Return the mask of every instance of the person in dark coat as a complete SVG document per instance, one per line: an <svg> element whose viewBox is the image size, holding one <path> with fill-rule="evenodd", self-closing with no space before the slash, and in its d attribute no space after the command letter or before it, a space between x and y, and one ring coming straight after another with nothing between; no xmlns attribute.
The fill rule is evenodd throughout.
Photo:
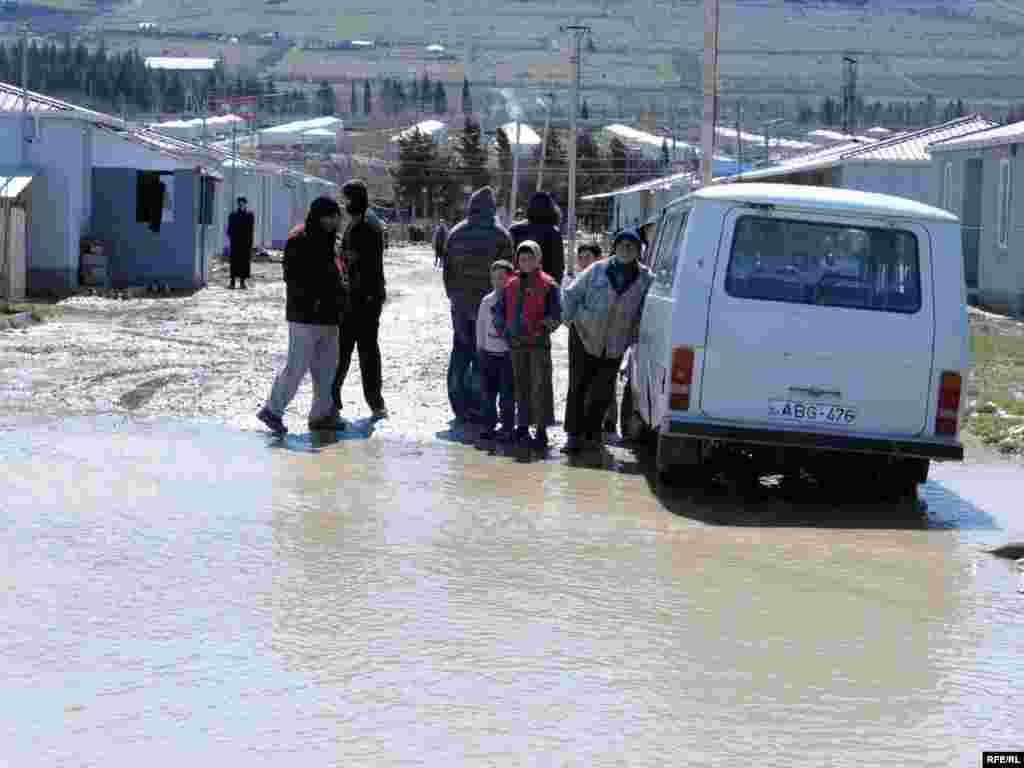
<svg viewBox="0 0 1024 768"><path fill-rule="evenodd" d="M496 198L492 187L484 186L471 195L466 218L451 229L445 244L442 262L445 291L450 303L454 339L447 375L448 397L457 424L484 419L478 393L472 385L472 377L480 372L476 351L476 322L481 301L492 289L490 271L494 262L500 260L511 261L514 255L512 241L508 231L498 222Z"/></svg>
<svg viewBox="0 0 1024 768"><path fill-rule="evenodd" d="M338 418L333 406L331 387L336 372L338 356L338 319L345 293L345 287L339 267L337 232L340 222L340 208L334 200L323 196L313 201L305 223L292 230L285 249L283 268L286 287L286 316L289 334L287 364L275 380L267 402L256 417L277 435L287 433L282 417L308 371L313 381L313 402L309 417L309 428L316 430L345 430L346 424Z"/></svg>
<svg viewBox="0 0 1024 768"><path fill-rule="evenodd" d="M551 195L546 192L536 192L531 196L526 213L526 220L515 223L509 229L516 250L523 241L530 240L540 244L543 260L541 269L555 280L561 286L565 269L564 243L559 227L561 219L561 212Z"/></svg>
<svg viewBox="0 0 1024 768"><path fill-rule="evenodd" d="M240 280L240 289L246 289L246 280L250 278L250 270L252 250L254 242L254 214L247 209L247 198L239 197L237 201L237 210L230 214L227 233L230 245L230 279L229 288L234 290L236 279Z"/></svg>
<svg viewBox="0 0 1024 768"><path fill-rule="evenodd" d="M382 361L379 343L380 320L386 297L386 284L383 265L384 241L384 225L370 209L366 184L360 178L345 182L342 188L346 212L350 219L342 238L342 258L349 286L349 301L341 319L339 341L339 361L333 389L335 406L338 411L342 410L341 391L349 370L354 349L358 348L359 361L364 398L375 420L387 418L388 414L382 394Z"/></svg>

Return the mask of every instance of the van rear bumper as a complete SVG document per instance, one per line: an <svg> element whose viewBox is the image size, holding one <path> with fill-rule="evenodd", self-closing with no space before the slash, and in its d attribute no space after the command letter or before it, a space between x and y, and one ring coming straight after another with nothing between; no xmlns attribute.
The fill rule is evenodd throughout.
<svg viewBox="0 0 1024 768"><path fill-rule="evenodd" d="M775 429L768 429L720 423L694 422L669 419L667 434L673 436L780 447L862 453L937 460L960 461L964 460L964 448L959 442L906 438L894 439L856 435L814 433Z"/></svg>

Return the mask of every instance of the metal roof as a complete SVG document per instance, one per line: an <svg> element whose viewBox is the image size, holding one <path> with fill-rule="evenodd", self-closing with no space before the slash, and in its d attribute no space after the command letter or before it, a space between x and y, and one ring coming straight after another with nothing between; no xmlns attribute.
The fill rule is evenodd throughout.
<svg viewBox="0 0 1024 768"><path fill-rule="evenodd" d="M68 112L80 114L112 123L117 123L121 121L112 116L87 109L28 90L28 112ZM11 84L0 82L0 112L20 112L23 108L23 90Z"/></svg>
<svg viewBox="0 0 1024 768"><path fill-rule="evenodd" d="M898 135L844 155L843 160L861 161L874 160L927 163L931 160L929 145L941 141L991 128L997 125L978 114L974 114L949 121L939 125Z"/></svg>
<svg viewBox="0 0 1024 768"><path fill-rule="evenodd" d="M192 71L209 71L215 69L218 60L214 58L186 57L146 57L145 66L150 69Z"/></svg>
<svg viewBox="0 0 1024 768"><path fill-rule="evenodd" d="M290 134L302 133L313 129L322 128L340 128L344 122L340 119L335 117L321 117L302 121L298 121L279 125L264 129L258 132L263 135Z"/></svg>
<svg viewBox="0 0 1024 768"><path fill-rule="evenodd" d="M683 198L752 204L769 204L777 207L828 210L832 212L890 218L911 218L953 223L959 221L957 217L947 211L904 198L882 194L824 187L785 184L754 183L715 185L702 188Z"/></svg>
<svg viewBox="0 0 1024 768"><path fill-rule="evenodd" d="M773 137L769 136L768 140L773 147L781 147L791 149L811 149L820 146L819 144L791 139ZM758 134L754 134L740 130L739 133L740 139L749 143L760 144L764 144L766 136ZM724 126L716 126L715 132L719 135L732 140L736 140L737 129Z"/></svg>
<svg viewBox="0 0 1024 768"><path fill-rule="evenodd" d="M534 131L532 127L524 123L518 123L519 133L519 145L536 145L541 143L541 137ZM512 144L516 144L516 140L517 122L510 122L500 126Z"/></svg>
<svg viewBox="0 0 1024 768"><path fill-rule="evenodd" d="M1011 124L991 127L958 137L945 139L934 143L929 147L932 152L977 149L1006 145L1024 142L1024 122L1017 122Z"/></svg>
<svg viewBox="0 0 1024 768"><path fill-rule="evenodd" d="M691 172L684 172L639 183L608 192L585 196L580 199L585 201L619 196L640 191L655 190L669 190L677 184L683 181L692 182L698 175Z"/></svg>
<svg viewBox="0 0 1024 768"><path fill-rule="evenodd" d="M771 179L792 174L829 168L849 162L888 162L920 164L930 162L929 145L936 141L975 132L995 125L979 115L971 115L928 128L896 135L881 141L868 140L860 138L829 147L817 152L793 158L776 165L730 177L724 181L746 181L758 179Z"/></svg>
<svg viewBox="0 0 1024 768"><path fill-rule="evenodd" d="M16 172L7 172L0 176L0 198L5 199L15 199L29 186L35 175L30 171L18 171Z"/></svg>
<svg viewBox="0 0 1024 768"><path fill-rule="evenodd" d="M726 181L771 178L832 167L840 162L844 153L864 147L868 143L857 139L854 139L813 152L794 157L775 165L747 172L722 179Z"/></svg>

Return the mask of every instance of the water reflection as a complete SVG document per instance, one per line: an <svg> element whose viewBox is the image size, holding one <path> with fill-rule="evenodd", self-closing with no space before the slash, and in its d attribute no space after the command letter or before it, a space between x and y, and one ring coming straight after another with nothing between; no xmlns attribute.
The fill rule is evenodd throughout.
<svg viewBox="0 0 1024 768"><path fill-rule="evenodd" d="M0 733L0 752L19 765L95 761L119 767L158 753L160 764L243 754L290 765L516 765L533 762L590 765L719 764L769 754L768 765L904 766L907 753L930 765L974 765L981 748L1014 747L1022 736L1014 685L1020 680L1019 599L1007 564L979 555L978 544L1015 525L1015 507L977 506L955 495L954 484L929 483L921 492L925 507L900 520L893 509L815 496L811 489L765 487L758 498L737 498L717 489L662 489L644 474L575 467L558 460L525 464L460 447L339 439L316 445L318 453L268 449L265 437L192 424L101 420L34 423L0 435L0 518L7 557L0 572L10 598L0 639L0 673L23 693ZM632 458L613 449L608 460L628 466Z"/></svg>

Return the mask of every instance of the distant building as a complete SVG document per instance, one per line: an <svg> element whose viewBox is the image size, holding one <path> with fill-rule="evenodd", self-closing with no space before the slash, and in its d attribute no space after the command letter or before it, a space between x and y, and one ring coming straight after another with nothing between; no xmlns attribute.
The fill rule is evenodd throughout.
<svg viewBox="0 0 1024 768"><path fill-rule="evenodd" d="M722 180L729 182L757 181L813 185L891 194L930 204L934 196L934 183L929 146L936 142L972 133L996 125L979 115L970 115L928 128L896 135L881 141L857 137L809 154L795 157L773 166L761 168Z"/></svg>
<svg viewBox="0 0 1024 768"><path fill-rule="evenodd" d="M1016 179L1024 179L1024 152L1018 151L1024 143L1024 122L1009 124L930 144L934 196L930 202L955 214L961 218L965 275L968 293L982 304L1018 314L1024 314L1024 263L1019 256L1024 250L1024 195L1016 194Z"/></svg>

